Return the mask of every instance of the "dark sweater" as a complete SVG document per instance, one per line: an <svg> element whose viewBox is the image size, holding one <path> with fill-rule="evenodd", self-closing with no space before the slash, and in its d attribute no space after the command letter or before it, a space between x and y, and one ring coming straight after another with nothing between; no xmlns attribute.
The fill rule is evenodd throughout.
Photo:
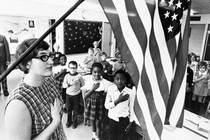
<svg viewBox="0 0 210 140"><path fill-rule="evenodd" d="M9 61L11 61L10 54L9 46L6 38L4 37L6 36L0 35L0 64L6 64L7 61L11 62Z"/></svg>

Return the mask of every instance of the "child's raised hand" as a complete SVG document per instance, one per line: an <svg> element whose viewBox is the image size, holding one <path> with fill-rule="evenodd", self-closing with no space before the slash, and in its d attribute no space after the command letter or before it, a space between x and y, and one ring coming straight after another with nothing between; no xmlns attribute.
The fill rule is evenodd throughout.
<svg viewBox="0 0 210 140"><path fill-rule="evenodd" d="M79 80L75 80L73 79L70 84L73 85L77 83L78 81Z"/></svg>
<svg viewBox="0 0 210 140"><path fill-rule="evenodd" d="M122 95L124 94L122 93L121 93L118 98L118 101L121 102L128 100L129 96L129 94Z"/></svg>
<svg viewBox="0 0 210 140"><path fill-rule="evenodd" d="M62 72L67 72L67 69L62 69Z"/></svg>
<svg viewBox="0 0 210 140"><path fill-rule="evenodd" d="M95 83L92 88L93 92L94 91L99 88L100 84L99 82L97 83Z"/></svg>

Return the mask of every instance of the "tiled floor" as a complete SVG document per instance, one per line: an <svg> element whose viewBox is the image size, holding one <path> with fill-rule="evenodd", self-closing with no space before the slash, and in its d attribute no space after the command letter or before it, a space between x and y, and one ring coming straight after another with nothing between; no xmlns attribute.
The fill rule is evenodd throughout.
<svg viewBox="0 0 210 140"><path fill-rule="evenodd" d="M68 128L65 127L67 117L66 113L65 115L64 113L62 122L63 122L64 129L66 133L68 140L91 140L92 138L92 136L91 127L86 126L85 127L81 120L80 122L81 122L76 129ZM7 80L8 78L8 88L9 92L17 85L23 75L24 74L20 71L18 70L14 70L8 75ZM7 97L3 97L5 96L2 94L0 96L0 140L4 140L4 107Z"/></svg>

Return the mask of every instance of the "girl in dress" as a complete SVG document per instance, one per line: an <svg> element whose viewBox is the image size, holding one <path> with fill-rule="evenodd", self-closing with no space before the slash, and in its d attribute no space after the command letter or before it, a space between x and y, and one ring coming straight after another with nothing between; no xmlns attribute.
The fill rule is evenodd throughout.
<svg viewBox="0 0 210 140"><path fill-rule="evenodd" d="M107 111L104 106L106 94L107 91L109 86L113 84L112 83L102 78L103 69L103 65L100 63L94 63L92 66L91 73L92 71L92 75L86 76L85 79L85 84L83 88L84 92L85 104L85 121L87 120L91 121L92 130L93 134L93 139L91 140L97 140L100 138L101 128L101 123L105 116L107 116Z"/></svg>
<svg viewBox="0 0 210 140"><path fill-rule="evenodd" d="M84 70L88 73L89 73L91 68L94 62L95 63L96 62L95 55L94 57L94 52L93 48L89 48L88 51L88 55L85 57L84 62Z"/></svg>
<svg viewBox="0 0 210 140"><path fill-rule="evenodd" d="M208 90L208 76L207 63L203 61L199 63L198 71L195 73L194 82L194 89L192 99L193 104L194 112L195 113L199 114L200 110L200 106L202 105L203 101L203 99L207 96ZM196 103L196 99L198 100Z"/></svg>

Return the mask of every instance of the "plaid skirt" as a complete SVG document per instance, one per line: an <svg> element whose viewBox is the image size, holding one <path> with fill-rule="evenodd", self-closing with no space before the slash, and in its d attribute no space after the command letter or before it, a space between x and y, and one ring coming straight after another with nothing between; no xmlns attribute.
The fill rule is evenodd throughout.
<svg viewBox="0 0 210 140"><path fill-rule="evenodd" d="M96 119L98 120L102 120L105 116L106 114L107 116L106 110L104 105L105 101L105 98L92 98L90 97L86 99L85 104L85 110L84 119L87 120L95 121Z"/></svg>

